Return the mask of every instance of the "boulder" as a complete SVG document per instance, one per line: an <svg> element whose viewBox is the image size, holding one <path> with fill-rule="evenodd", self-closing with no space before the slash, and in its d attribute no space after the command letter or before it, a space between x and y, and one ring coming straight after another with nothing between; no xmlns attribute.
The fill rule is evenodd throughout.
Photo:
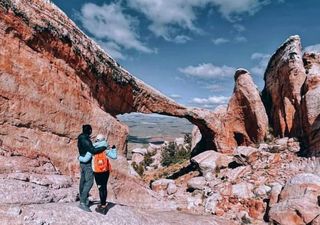
<svg viewBox="0 0 320 225"><path fill-rule="evenodd" d="M282 225L291 224L293 225L298 224L310 224L316 217L320 215L320 209L318 197L320 194L320 177L313 174L303 173L295 176L290 179L286 184L281 192L278 202L272 205L269 214L270 220L278 223Z"/></svg>
<svg viewBox="0 0 320 225"><path fill-rule="evenodd" d="M255 148L248 146L240 146L235 149L233 160L234 161L238 164L241 165L247 165L251 163L249 162L255 161L258 153L259 155L259 150L256 148Z"/></svg>
<svg viewBox="0 0 320 225"><path fill-rule="evenodd" d="M259 186L258 187L254 189L254 194L259 197L264 198L265 198L269 195L267 194L273 189L266 185L261 185Z"/></svg>
<svg viewBox="0 0 320 225"><path fill-rule="evenodd" d="M280 199L301 198L308 198L315 203L317 203L318 199L317 198L320 194L320 176L318 176L314 174L305 173L301 173L291 178L286 184L280 195Z"/></svg>
<svg viewBox="0 0 320 225"><path fill-rule="evenodd" d="M132 162L136 162L134 163L139 164L144 160L144 156L139 153L135 153L133 154L132 155Z"/></svg>
<svg viewBox="0 0 320 225"><path fill-rule="evenodd" d="M219 193L215 193L213 194L207 198L206 199L204 204L205 208L205 212L206 212L210 213L215 214L217 205L220 199L221 201L222 197Z"/></svg>
<svg viewBox="0 0 320 225"><path fill-rule="evenodd" d="M242 178L244 176L252 172L252 168L248 165L246 166L240 166L234 169L231 169L226 172L226 174L225 174L228 179L228 181L235 181Z"/></svg>
<svg viewBox="0 0 320 225"><path fill-rule="evenodd" d="M238 184L232 185L232 192L235 197L241 198L245 199L254 197L253 190L254 186L252 184L245 182L243 182Z"/></svg>
<svg viewBox="0 0 320 225"><path fill-rule="evenodd" d="M201 177L194 177L190 179L187 183L187 185L188 189L195 190L203 190L206 184L206 179L204 177L200 176Z"/></svg>
<svg viewBox="0 0 320 225"><path fill-rule="evenodd" d="M202 195L200 194L196 194L196 195L188 197L187 200L187 209L192 209L197 208L203 204L203 202Z"/></svg>
<svg viewBox="0 0 320 225"><path fill-rule="evenodd" d="M279 197L283 187L281 184L277 183L273 183L272 186L269 197L269 206L271 207L279 201Z"/></svg>
<svg viewBox="0 0 320 225"><path fill-rule="evenodd" d="M132 150L133 155L135 153L137 153L143 155L147 154L147 152L148 152L146 148L136 148Z"/></svg>
<svg viewBox="0 0 320 225"><path fill-rule="evenodd" d="M171 195L177 192L177 185L176 187L175 183L169 183L167 187L167 191L168 195Z"/></svg>
<svg viewBox="0 0 320 225"><path fill-rule="evenodd" d="M202 153L196 156L191 159L191 162L196 164L199 168L204 177L209 177L213 174L215 173L217 168L227 167L230 162L232 161L232 157L229 156L224 154L209 150Z"/></svg>
<svg viewBox="0 0 320 225"><path fill-rule="evenodd" d="M265 205L261 199L249 199L248 204L247 202L249 209L249 213L248 213L251 218L260 220L261 222L263 219L263 217L265 213L265 209L266 209Z"/></svg>
<svg viewBox="0 0 320 225"><path fill-rule="evenodd" d="M314 219L311 224L312 225L320 225L320 215Z"/></svg>
<svg viewBox="0 0 320 225"><path fill-rule="evenodd" d="M287 143L288 150L291 152L292 152L296 153L300 151L300 144L297 140L296 142L293 138L290 138Z"/></svg>
<svg viewBox="0 0 320 225"><path fill-rule="evenodd" d="M289 138L288 137L284 137L284 138L277 139L275 140L275 144L280 145L286 147L287 147L287 145Z"/></svg>
<svg viewBox="0 0 320 225"><path fill-rule="evenodd" d="M168 179L160 179L158 180L157 180L153 182L152 181L151 188L152 190L158 192L162 191L166 191L168 187L168 186L170 183L174 184L174 180Z"/></svg>
<svg viewBox="0 0 320 225"><path fill-rule="evenodd" d="M262 93L263 99L269 119L271 127L273 128L274 135L282 137L287 136L301 136L301 118L302 118L300 109L301 107L301 88L306 78L305 69L303 64L300 37L298 36L291 36L285 42L272 56L269 62L264 76L265 86Z"/></svg>

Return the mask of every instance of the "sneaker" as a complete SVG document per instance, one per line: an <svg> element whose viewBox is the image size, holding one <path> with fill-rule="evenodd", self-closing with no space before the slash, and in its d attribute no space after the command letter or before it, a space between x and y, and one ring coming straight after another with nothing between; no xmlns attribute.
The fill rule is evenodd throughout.
<svg viewBox="0 0 320 225"><path fill-rule="evenodd" d="M95 211L101 214L106 215L107 211L107 208L105 207L100 206L102 205L98 205L95 209Z"/></svg>
<svg viewBox="0 0 320 225"><path fill-rule="evenodd" d="M88 212L92 212L90 208L84 203L80 203L78 207L83 210Z"/></svg>

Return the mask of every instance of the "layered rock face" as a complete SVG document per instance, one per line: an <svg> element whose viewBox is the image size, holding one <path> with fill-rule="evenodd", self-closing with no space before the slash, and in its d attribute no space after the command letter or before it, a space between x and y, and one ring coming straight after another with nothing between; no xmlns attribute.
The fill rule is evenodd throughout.
<svg viewBox="0 0 320 225"><path fill-rule="evenodd" d="M288 136L301 136L301 113L300 109L301 105L301 88L306 78L306 76L302 58L301 45L299 36L292 36L281 46L271 58L267 67L264 78L265 82L265 87L263 91L263 97L266 108L268 114L271 127L274 129L274 134L281 137Z"/></svg>
<svg viewBox="0 0 320 225"><path fill-rule="evenodd" d="M303 87L302 108L302 118L304 134L308 147L309 151L309 155L315 155L319 156L320 154L320 103L319 99L320 93L320 54L312 53L304 53L303 60L305 65L307 77Z"/></svg>
<svg viewBox="0 0 320 225"><path fill-rule="evenodd" d="M27 15L21 12L21 16L25 16L24 20L15 16L14 10L19 10L12 5L1 5L0 36L1 49L0 54L0 99L1 111L0 115L1 127L0 138L4 146L23 152L27 155L35 153L41 153L51 158L56 166L63 171L73 174L75 170L77 149L76 148L76 139L81 130L81 124L89 123L93 126L95 134L102 133L106 135L110 141L122 150L128 129L113 117L101 109L98 103L93 97L90 88L81 79L67 61L62 59L57 54L62 54L62 50L66 50L64 54L72 54L68 48L68 44L61 42L55 37L42 37L34 30L38 26L27 19ZM36 13L40 16L39 10L33 6L28 12L31 18L36 19Z"/></svg>
<svg viewBox="0 0 320 225"><path fill-rule="evenodd" d="M269 117L270 125L273 130L275 136L285 137L284 136L303 138L305 141L306 147L305 154L319 156L320 139L319 130L319 116L320 104L319 100L320 74L320 53L306 53L302 56L300 39L299 36L291 36L276 52L271 58L265 73L265 87L263 91L263 100Z"/></svg>

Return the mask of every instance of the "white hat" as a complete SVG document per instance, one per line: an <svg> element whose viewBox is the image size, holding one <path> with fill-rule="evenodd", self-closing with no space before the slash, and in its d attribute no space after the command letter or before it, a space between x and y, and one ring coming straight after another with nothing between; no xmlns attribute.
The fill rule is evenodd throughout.
<svg viewBox="0 0 320 225"><path fill-rule="evenodd" d="M104 135L100 134L99 133L96 137L96 141L101 141L105 140L105 139Z"/></svg>

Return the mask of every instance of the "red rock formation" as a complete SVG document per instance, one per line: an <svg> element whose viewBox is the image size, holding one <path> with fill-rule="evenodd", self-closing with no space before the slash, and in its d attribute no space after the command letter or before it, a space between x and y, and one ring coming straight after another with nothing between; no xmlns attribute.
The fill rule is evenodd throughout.
<svg viewBox="0 0 320 225"><path fill-rule="evenodd" d="M268 127L268 118L263 104L258 90L256 86L253 82L251 77L248 71L244 69L238 69L235 74L235 85L234 92L229 102L227 110L227 114L225 120L226 129L229 130L229 139L228 143L232 146L242 145L246 145L263 141L266 135Z"/></svg>
<svg viewBox="0 0 320 225"><path fill-rule="evenodd" d="M276 136L301 136L301 114L300 110L301 104L301 89L306 77L302 59L301 45L299 36L291 36L276 52L271 58L267 67L264 78L265 82L265 87L263 91L263 97L269 118L270 124L273 129Z"/></svg>
<svg viewBox="0 0 320 225"><path fill-rule="evenodd" d="M295 176L288 181L281 193L279 202L272 206L269 214L270 220L278 223L282 225L287 225L310 224L314 220L320 215L320 209L318 201L318 197L320 193L320 177L314 174L302 173Z"/></svg>
<svg viewBox="0 0 320 225"><path fill-rule="evenodd" d="M228 104L227 109L220 109L214 112L203 110L198 110L196 114L202 116L203 120L207 122L207 126L210 128L212 136L211 137L213 141L214 150L224 153L231 153L238 145L247 145L263 141L266 135L268 127L268 118L258 90L253 82L249 72L244 69L238 69L235 74L235 85L234 92ZM196 130L192 133L196 134Z"/></svg>
<svg viewBox="0 0 320 225"><path fill-rule="evenodd" d="M303 57L304 64L306 71L307 77L303 87L302 100L302 122L304 133L308 148L308 155L315 155L320 156L320 103L319 99L320 89L320 54L312 53L305 53Z"/></svg>

